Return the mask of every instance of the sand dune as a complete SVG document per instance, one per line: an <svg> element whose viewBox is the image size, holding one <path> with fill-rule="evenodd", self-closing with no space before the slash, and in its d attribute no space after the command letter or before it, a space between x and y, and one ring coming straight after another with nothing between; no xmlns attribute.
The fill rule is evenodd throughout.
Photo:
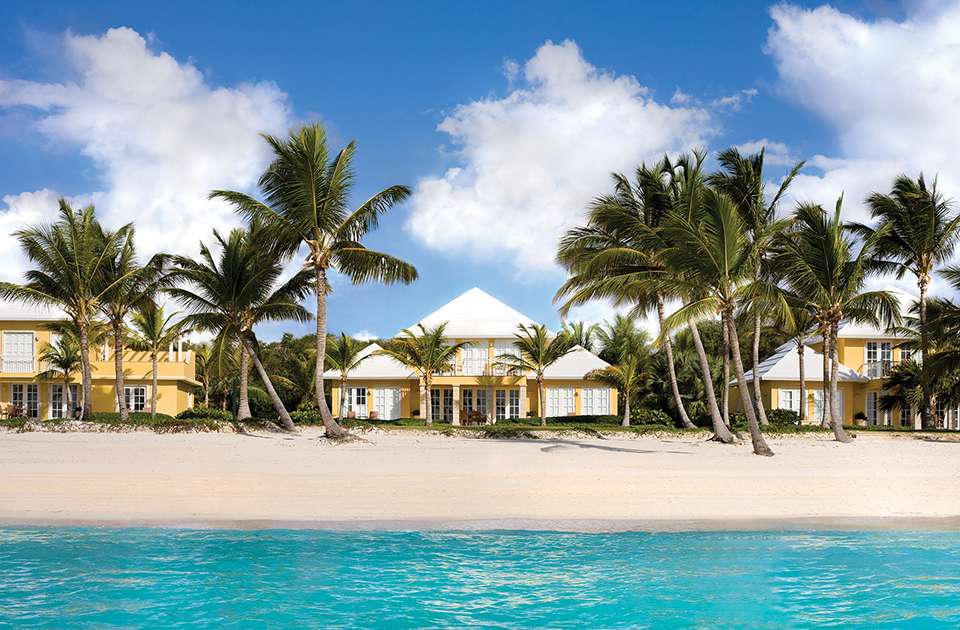
<svg viewBox="0 0 960 630"><path fill-rule="evenodd" d="M749 444L727 446L705 441L706 436L667 438L496 440L404 432L370 432L359 442L332 446L313 428L296 435L259 433L247 436L230 433L159 435L149 432L115 433L0 433L0 524L18 524L255 527L533 529L559 529L589 531L822 527L859 528L887 527L960 529L959 443L862 433L853 445L841 445L824 436L771 439L776 458L752 456Z"/></svg>

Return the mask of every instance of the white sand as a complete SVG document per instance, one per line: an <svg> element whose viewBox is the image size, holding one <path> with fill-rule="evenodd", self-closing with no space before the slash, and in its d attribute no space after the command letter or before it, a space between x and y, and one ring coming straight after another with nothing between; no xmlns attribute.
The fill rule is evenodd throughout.
<svg viewBox="0 0 960 630"><path fill-rule="evenodd" d="M222 433L159 435L149 432L119 433L0 433L0 524L142 525L237 527L410 528L515 528L583 530L587 531L822 527L859 528L887 527L960 529L959 442L861 434L854 444L842 445L823 436L772 439L775 458L753 456L749 444L727 446L692 438L494 440L396 432L367 432L366 441L332 446L314 429L296 435L261 433L250 436Z"/></svg>

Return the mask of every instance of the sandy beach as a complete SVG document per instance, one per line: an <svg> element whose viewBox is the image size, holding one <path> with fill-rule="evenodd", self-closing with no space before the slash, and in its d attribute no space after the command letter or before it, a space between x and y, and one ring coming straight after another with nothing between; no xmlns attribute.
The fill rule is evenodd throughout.
<svg viewBox="0 0 960 630"><path fill-rule="evenodd" d="M960 485L956 479L960 442L861 433L853 445L840 445L824 435L772 439L773 459L754 456L748 443L727 446L705 441L707 436L599 438L557 437L517 440L481 439L414 432L373 431L363 434L364 441L336 445L328 443L315 428L295 435L214 433L161 435L143 431L127 433L0 433L0 524L163 526L250 528L283 527L346 529L547 529L582 531L812 528L960 529Z"/></svg>

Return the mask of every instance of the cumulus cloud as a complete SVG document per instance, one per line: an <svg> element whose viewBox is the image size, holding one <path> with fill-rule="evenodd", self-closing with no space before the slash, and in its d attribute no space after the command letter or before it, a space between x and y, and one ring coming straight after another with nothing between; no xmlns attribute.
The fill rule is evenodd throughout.
<svg viewBox="0 0 960 630"><path fill-rule="evenodd" d="M268 147L257 133L283 133L289 124L286 97L273 83L246 84L233 87L210 86L192 62L181 63L166 53L151 51L146 40L130 28L118 28L101 35L80 36L68 33L64 39L65 62L76 80L54 83L14 80L0 81L0 109L26 116L33 129L58 146L75 147L98 168L100 191L90 191L89 200L95 202L102 222L113 227L135 220L139 246L146 253L161 251L193 254L201 237L207 239L212 228L225 229L240 224L230 207L206 200L211 188L250 189L269 160ZM9 231L26 221L49 220L55 211L57 193L44 190L6 196L7 209L0 212L0 223ZM10 262L11 249L4 247L3 262ZM10 276L10 266L5 266L5 278L19 280Z"/></svg>
<svg viewBox="0 0 960 630"><path fill-rule="evenodd" d="M939 173L941 187L956 196L960 190L960 156L955 149L955 138L960 136L960 119L957 115L960 89L960 7L955 3L914 4L913 13L903 23L890 20L863 21L829 6L807 9L784 3L770 8L773 21L764 50L773 57L780 77L780 91L823 117L838 132L842 155L832 157L818 156L808 162L813 167L795 181L792 195L832 206L841 191L845 191L844 204L850 219L864 220L869 217L861 202L872 191L888 191L895 176L902 172L914 178L922 171L930 178Z"/></svg>
<svg viewBox="0 0 960 630"><path fill-rule="evenodd" d="M448 170L442 177L425 178L418 183L413 198L413 211L405 227L417 238L433 249L495 263L513 263L519 277L531 277L552 271L557 239L563 230L579 222L590 199L609 188L611 171L630 171L642 161L703 144L716 131L710 114L702 107L666 106L655 101L651 92L632 77L605 72L588 63L575 43L569 40L557 45L547 41L524 65L505 66L512 88L505 97L490 97L456 107L437 127L449 136L462 165Z"/></svg>

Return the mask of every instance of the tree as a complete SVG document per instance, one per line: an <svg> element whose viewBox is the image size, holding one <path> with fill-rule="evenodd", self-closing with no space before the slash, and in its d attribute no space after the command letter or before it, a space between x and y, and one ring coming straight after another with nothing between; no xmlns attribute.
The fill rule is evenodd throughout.
<svg viewBox="0 0 960 630"><path fill-rule="evenodd" d="M70 394L70 382L73 376L82 370L79 341L71 335L57 335L55 343L45 343L40 349L38 356L39 361L46 366L46 369L38 373L33 379L37 382L48 381L63 378L64 396L66 403L67 417L75 417L74 408L76 401L72 400Z"/></svg>
<svg viewBox="0 0 960 630"><path fill-rule="evenodd" d="M636 317L616 313L612 322L604 321L604 326L598 326L596 335L601 346L599 357L608 363L617 364L630 354L644 357L650 354L649 344L650 340L648 332L637 329Z"/></svg>
<svg viewBox="0 0 960 630"><path fill-rule="evenodd" d="M630 426L630 398L632 393L638 386L643 378L647 375L643 368L641 356L635 353L629 353L621 356L619 362L602 369L593 370L585 375L586 379L593 380L618 390L623 401L622 414L622 426L626 427Z"/></svg>
<svg viewBox="0 0 960 630"><path fill-rule="evenodd" d="M340 380L339 417L342 421L347 380L350 372L358 368L363 362L372 357L373 353L366 354L361 356L361 352L368 344L341 333L340 338L333 338L327 346L326 362L335 370L339 371L341 375Z"/></svg>
<svg viewBox="0 0 960 630"><path fill-rule="evenodd" d="M92 410L92 375L89 354L89 329L101 295L96 291L105 272L105 265L123 245L117 232L106 234L96 219L94 206L73 209L62 197L59 201L59 220L51 224L43 224L19 230L14 234L28 258L37 267L25 273L26 283L22 285L4 282L0 284L0 297L24 302L29 304L62 309L76 322L79 336L82 370L82 420L90 421Z"/></svg>
<svg viewBox="0 0 960 630"><path fill-rule="evenodd" d="M837 382L839 370L837 343L839 324L844 318L876 325L893 325L899 321L898 300L885 291L862 291L868 276L875 268L873 258L876 241L883 236L888 228L882 228L867 240L856 255L840 216L842 203L842 195L832 216L828 215L821 206L809 203L799 204L794 217L794 230L778 237L774 264L802 306L816 316L823 334L825 419L829 418L837 440L843 443L852 441L843 428L837 404Z"/></svg>
<svg viewBox="0 0 960 630"><path fill-rule="evenodd" d="M448 321L426 329L422 324L418 322L419 335L407 329L402 329L402 335L387 341L381 350L376 351L372 354L387 356L416 373L422 381L426 398L426 408L424 415L427 427L432 425L432 379L435 374L442 374L453 370L456 358L461 349L474 346L476 342L461 342L454 344L445 343L444 332Z"/></svg>
<svg viewBox="0 0 960 630"><path fill-rule="evenodd" d="M494 366L534 374L537 382L540 405L540 416L541 426L546 426L546 397L544 376L546 369L571 352L576 343L572 337L562 332L551 339L545 325L533 325L529 327L521 323L518 327L520 332L514 334L515 339L512 344L519 354L502 354L495 358Z"/></svg>
<svg viewBox="0 0 960 630"><path fill-rule="evenodd" d="M161 253L154 256L142 267L137 260L134 242L134 229L131 223L117 230L116 237L122 241L122 246L103 262L104 273L101 277L97 291L101 296L98 307L113 331L115 371L115 393L117 405L122 421L128 421L123 368L124 322L133 309L149 310L155 307L153 300L163 276L167 257ZM156 375L154 375L154 398L156 395ZM156 412L156 400L152 406L154 417ZM106 232L105 238L114 236Z"/></svg>
<svg viewBox="0 0 960 630"><path fill-rule="evenodd" d="M323 124L315 123L293 128L286 140L264 134L276 157L261 177L258 184L267 202L262 203L243 193L219 190L211 192L211 198L220 198L232 203L243 216L261 221L272 231L275 240L289 255L295 255L303 243L309 248L304 265L315 273L317 306L316 358L317 402L329 437L345 437L348 433L334 422L323 395L323 362L326 355L326 297L329 269L335 269L356 284L372 281L409 284L418 278L416 268L399 258L365 248L360 241L367 233L378 226L379 216L408 197L411 191L406 186L393 186L376 194L351 213L348 209L354 177L352 162L356 147L353 141L331 160Z"/></svg>
<svg viewBox="0 0 960 630"><path fill-rule="evenodd" d="M763 456L772 456L773 452L766 443L761 432L745 378L734 314L737 304L751 295L745 289L752 277L752 250L744 230L742 221L732 201L724 194L704 189L701 199L688 207L686 212L671 213L664 227L664 240L670 245L660 254L671 273L660 280L667 292L684 298L685 305L667 319L668 327L676 323L719 313L728 335L738 387L750 430L754 453Z"/></svg>
<svg viewBox="0 0 960 630"><path fill-rule="evenodd" d="M798 162L785 177L770 203L766 203L764 192L765 186L763 170L765 149L761 149L760 153L744 157L737 148L732 147L717 155L721 168L708 178L708 183L717 190L726 194L735 204L750 242L753 259L753 281L760 281L767 273L767 252L775 236L786 228L786 222L777 220L777 207L788 187L805 162ZM753 314L754 328L752 351L752 365L757 366L760 361L760 335L763 317L758 308ZM755 403L760 422L764 425L768 424L761 395L759 370L753 369L753 390Z"/></svg>
<svg viewBox="0 0 960 630"><path fill-rule="evenodd" d="M174 318L180 315L179 311L166 316L163 306L157 306L151 301L139 306L137 311L131 313L131 321L128 333L125 340L127 346L136 351L148 352L151 359L152 365L151 416L155 420L157 411L158 383L158 361L160 352L176 341L185 331L182 322L173 322ZM124 394L121 389L119 403L125 408Z"/></svg>
<svg viewBox="0 0 960 630"><path fill-rule="evenodd" d="M815 315L807 308L802 306L792 309L789 317L783 319L780 324L787 333L791 335L791 340L796 344L799 362L799 379L800 389L799 393L800 403L800 424L806 423L808 410L805 377L804 352L806 344L816 333L818 329L818 321Z"/></svg>
<svg viewBox="0 0 960 630"><path fill-rule="evenodd" d="M943 264L951 258L960 235L960 217L952 212L951 205L937 189L936 179L928 189L922 172L916 182L902 173L897 177L889 195L874 192L866 198L872 218L879 220L876 229L860 224L851 224L851 229L865 239L878 235L878 229L885 227L885 231L876 241L876 254L891 264L899 280L909 271L915 275L920 292L920 304L919 315L921 364L927 362L930 349L928 337L927 296L930 281L937 265ZM922 416L922 428L935 428L931 404L930 379L920 375L923 393Z"/></svg>
<svg viewBox="0 0 960 630"><path fill-rule="evenodd" d="M583 321L576 322L562 322L562 332L570 335L574 340L575 344L590 352L594 352L595 339L598 327L599 328L598 324L588 324Z"/></svg>
<svg viewBox="0 0 960 630"><path fill-rule="evenodd" d="M185 306L190 313L183 321L183 327L226 334L235 337L254 364L279 415L285 429L292 432L296 430L257 354L253 326L259 322L293 320L301 322L309 321L310 313L297 303L306 297L313 288L312 273L303 269L284 283L277 286L284 269L276 253L253 237L260 232L254 227L249 230L234 229L225 240L216 230L214 236L220 248L220 255L216 258L206 245L200 244L200 262L180 255L174 259L176 280L186 283L187 288L177 286L167 289L171 296Z"/></svg>

